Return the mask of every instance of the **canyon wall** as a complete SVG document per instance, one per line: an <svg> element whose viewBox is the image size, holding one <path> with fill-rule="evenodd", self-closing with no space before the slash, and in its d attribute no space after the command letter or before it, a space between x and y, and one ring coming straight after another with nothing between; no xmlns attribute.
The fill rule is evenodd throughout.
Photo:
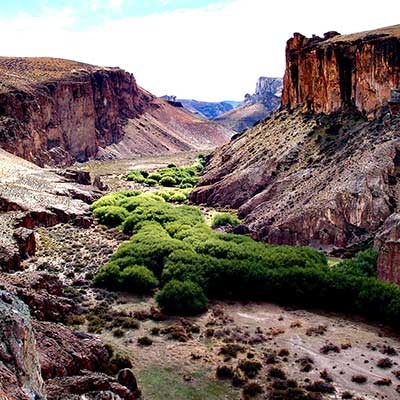
<svg viewBox="0 0 400 400"><path fill-rule="evenodd" d="M141 113L149 99L141 94L133 76L118 68L98 68L66 62L63 76L54 76L51 66L51 60L0 60L3 72L7 68L9 73L14 72L31 77L27 83L20 80L11 83L7 88L0 91L0 147L25 159L40 165L68 165L76 161L84 161L94 157L100 147L104 147L122 138L124 120L135 117ZM31 71L43 70L45 78L39 79L31 75ZM2 74L0 80L9 82Z"/></svg>
<svg viewBox="0 0 400 400"><path fill-rule="evenodd" d="M8 58L0 57L0 147L9 152L40 165L63 166L95 158L101 149L101 156L107 155L107 146L122 142L127 133L128 142L122 145L123 155L114 150L109 157L113 158L149 154L204 149L225 143L233 133L227 129L188 113L184 113L162 101L138 86L133 75L119 68L103 68L66 60L47 58ZM176 126L174 119L179 119L182 125Z"/></svg>
<svg viewBox="0 0 400 400"><path fill-rule="evenodd" d="M192 202L236 208L244 224L237 229L266 242L277 244L309 245L335 255L346 254L372 242L390 216L400 210L400 114L396 113L391 92L399 85L400 25L369 32L345 36L332 32L326 34L324 39L316 37L308 39L298 33L288 41L287 60L281 109L216 151L208 164L205 175L191 195ZM393 267L387 263L398 245L381 237L380 247L388 249L380 258L381 277L400 281L400 271L392 271ZM386 262L387 272L382 267Z"/></svg>
<svg viewBox="0 0 400 400"><path fill-rule="evenodd" d="M345 107L354 107L368 117L373 118L382 106L387 104L391 96L391 90L399 87L400 77L400 30L399 25L374 31L350 35L340 35L336 32L327 32L322 39L316 35L309 39L297 32L288 40L286 50L286 68L282 98L282 105L292 109L302 104L307 111L329 113L337 111Z"/></svg>

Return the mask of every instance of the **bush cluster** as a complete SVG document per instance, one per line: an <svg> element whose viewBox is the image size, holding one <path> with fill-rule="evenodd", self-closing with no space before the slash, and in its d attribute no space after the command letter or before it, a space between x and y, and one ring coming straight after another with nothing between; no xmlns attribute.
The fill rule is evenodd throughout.
<svg viewBox="0 0 400 400"><path fill-rule="evenodd" d="M183 282L175 280L170 280L156 296L156 299L162 311L168 314L187 315L191 315L201 313L206 309L208 301L201 287L197 284L190 281L185 281Z"/></svg>
<svg viewBox="0 0 400 400"><path fill-rule="evenodd" d="M200 155L196 164L191 166L182 167L178 167L174 164L170 164L165 168L160 169L153 173L141 170L130 171L127 176L127 180L145 184L151 186L160 185L166 187L178 187L183 189L187 188L191 188L195 186L199 179L199 175L205 164L205 160L204 156Z"/></svg>
<svg viewBox="0 0 400 400"><path fill-rule="evenodd" d="M144 286L146 292L155 287L158 279L161 291L157 298L160 305L166 312L188 314L203 310L208 298L224 298L273 301L285 304L292 304L355 312L393 325L400 324L400 287L376 279L376 252L369 250L360 253L355 257L329 268L326 257L322 253L307 247L265 245L246 236L216 232L204 223L204 217L197 208L186 206L171 206L159 195L125 192L106 196L94 204L94 213L104 213L97 210L107 207L126 210L120 215L126 216L122 224L124 231L133 234L130 240L122 244L113 255L110 262L101 268L95 279L96 283L113 289L139 291ZM135 273L128 273L132 267Z"/></svg>
<svg viewBox="0 0 400 400"><path fill-rule="evenodd" d="M107 195L92 204L93 215L99 222L109 227L120 227L125 233L129 234L133 232L145 222L148 221L158 222L170 230L178 229L176 225L193 226L198 223L204 222L204 218L201 212L197 208L184 205L176 207L167 203L166 198L170 202L181 202L179 197L180 192L154 193L143 193L136 191L126 191ZM185 194L185 201L187 198L187 194Z"/></svg>
<svg viewBox="0 0 400 400"><path fill-rule="evenodd" d="M239 219L236 215L226 212L222 213L216 213L213 217L211 223L212 227L218 227L227 226L229 225L234 227L240 224L240 220Z"/></svg>

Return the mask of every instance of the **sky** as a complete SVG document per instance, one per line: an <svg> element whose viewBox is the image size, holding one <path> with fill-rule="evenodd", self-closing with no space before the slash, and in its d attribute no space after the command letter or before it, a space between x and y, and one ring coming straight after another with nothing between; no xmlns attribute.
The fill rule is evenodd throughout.
<svg viewBox="0 0 400 400"><path fill-rule="evenodd" d="M400 23L400 0L338 0L327 2L315 0L105 0L0 0L0 56L45 56L65 58L105 66L118 66L134 74L139 85L157 95L175 95L179 98L192 98L205 101L242 100L246 93L253 93L258 76L283 77L285 65L285 44L295 31L309 36L335 30L343 34L378 28Z"/></svg>

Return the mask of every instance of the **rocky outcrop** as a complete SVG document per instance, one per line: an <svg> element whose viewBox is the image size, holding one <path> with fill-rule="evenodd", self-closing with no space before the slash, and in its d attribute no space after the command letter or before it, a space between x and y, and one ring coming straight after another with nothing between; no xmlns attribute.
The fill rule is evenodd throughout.
<svg viewBox="0 0 400 400"><path fill-rule="evenodd" d="M131 389L133 385L131 380L127 385L120 383L118 379L113 378L101 373L85 373L79 376L61 378L57 378L49 380L47 386L48 400L76 400L81 399L83 394L87 400L136 400L140 398L140 392L136 386L136 390ZM135 379L131 371L129 370L133 377Z"/></svg>
<svg viewBox="0 0 400 400"><path fill-rule="evenodd" d="M67 308L68 300L62 297L63 286L57 277L45 273L31 272L24 272L12 275L0 274L0 398L24 400L87 399L104 399L127 400L139 399L141 395L133 372L123 366L113 362L110 350L95 336L79 331L73 331L62 324L53 322L67 316L72 310ZM111 369L113 374L117 372L116 378L107 374Z"/></svg>
<svg viewBox="0 0 400 400"><path fill-rule="evenodd" d="M73 301L64 297L62 293L63 287L62 283L56 276L41 272L26 272L18 274L10 274L0 273L0 288L15 296L28 305L31 315L39 320L46 321L63 321L78 308Z"/></svg>
<svg viewBox="0 0 400 400"><path fill-rule="evenodd" d="M385 221L400 205L398 194L400 190L399 170L400 166L400 118L388 115L368 123L360 114L344 113L329 116L304 114L299 111L292 113L281 111L214 153L203 178L191 195L191 200L198 203L238 208L240 216L252 235L259 239L278 244L309 245L333 254L339 254L347 248L355 246L372 239Z"/></svg>
<svg viewBox="0 0 400 400"><path fill-rule="evenodd" d="M378 265L378 277L383 280L394 282L400 285L400 213L394 213L386 220L375 239L375 247L379 250Z"/></svg>
<svg viewBox="0 0 400 400"><path fill-rule="evenodd" d="M51 226L62 222L75 224L84 227L89 227L92 221L89 204L101 196L102 192L97 187L89 185L90 177L88 173L76 171L63 171L59 175L54 171L40 168L29 162L8 153L0 149L0 271L14 271L20 269L23 260L34 255L36 248L35 235L33 229L38 226Z"/></svg>
<svg viewBox="0 0 400 400"><path fill-rule="evenodd" d="M34 336L28 307L18 299L6 292L0 290L0 398L5 399L34 400L45 399L45 389L43 380L40 371L39 357L36 348L36 340Z"/></svg>
<svg viewBox="0 0 400 400"><path fill-rule="evenodd" d="M400 25L351 35L340 35L336 32L327 32L323 38L316 36L309 38L297 33L287 42L286 53L286 68L282 98L282 105L292 109L302 105L307 111L329 113L337 111L345 107L354 107L359 111L370 118L375 117L383 105L387 104L391 96L391 90L400 87Z"/></svg>
<svg viewBox="0 0 400 400"><path fill-rule="evenodd" d="M254 94L246 94L245 99L242 103L233 109L218 116L214 120L238 132L241 132L248 128L253 126L255 123L264 119L273 111L280 107L280 98L282 90L282 78L259 77L256 86L256 90Z"/></svg>
<svg viewBox="0 0 400 400"><path fill-rule="evenodd" d="M109 360L109 353L101 341L93 336L79 332L74 332L62 325L48 322L38 321L34 321L33 326L37 343L37 347L39 354L42 377L46 380L53 378L80 375L84 370L93 371L103 371Z"/></svg>
<svg viewBox="0 0 400 400"><path fill-rule="evenodd" d="M2 58L0 62L0 80L8 86L6 90L2 88L0 95L0 143L2 148L23 158L41 165L69 165L76 161L84 161L94 157L100 147L104 147L119 140L123 134L122 126L125 119L134 117L143 112L147 98L140 92L133 76L118 68L101 68L70 61L47 59ZM16 75L16 79L9 78Z"/></svg>
<svg viewBox="0 0 400 400"><path fill-rule="evenodd" d="M260 77L256 84L256 89L254 95L246 94L245 99L245 103L260 103L272 111L277 108L277 104L276 99L280 102L280 98L282 94L283 84L282 78L264 77Z"/></svg>
<svg viewBox="0 0 400 400"><path fill-rule="evenodd" d="M190 196L193 202L237 208L245 226L254 237L276 244L309 245L333 254L341 254L347 249L355 249L361 244L371 241L391 214L400 209L400 115L389 111L388 102L391 97L391 89L399 85L400 25L375 31L343 36L331 31L323 38L315 37L308 39L297 33L288 42L286 54L287 60L281 110L215 152L198 187Z"/></svg>
<svg viewBox="0 0 400 400"><path fill-rule="evenodd" d="M0 58L0 147L38 165L70 165L77 161L85 161L96 157L100 150L112 144L119 143L127 135L137 135L125 144L133 154L153 154L142 142L146 135L150 135L150 142L154 139L153 147L162 153L176 150L193 150L212 147L229 139L229 132L213 123L215 134L207 136L207 130L198 132L193 129L203 127L200 122L189 128L190 135L179 135L172 120L161 124L164 137L164 147L160 146L157 133L147 133L159 124L155 121L149 121L148 116L164 106L164 112L174 118L176 109L157 99L137 85L133 75L119 68L102 68L72 61L47 58ZM209 122L202 120L206 128Z"/></svg>

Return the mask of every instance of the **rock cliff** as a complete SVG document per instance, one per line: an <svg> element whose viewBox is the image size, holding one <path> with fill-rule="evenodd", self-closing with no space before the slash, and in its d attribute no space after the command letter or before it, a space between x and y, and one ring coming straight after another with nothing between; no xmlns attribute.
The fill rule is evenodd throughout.
<svg viewBox="0 0 400 400"><path fill-rule="evenodd" d="M36 350L36 340L33 331L29 310L27 306L15 297L4 291L0 290L0 341L1 345L0 356L0 398L5 399L36 400L41 400L45 399L45 389L40 369L39 356Z"/></svg>
<svg viewBox="0 0 400 400"><path fill-rule="evenodd" d="M301 244L323 249L329 253L338 254L372 240L389 216L400 208L400 177L399 171L400 159L400 115L389 112L387 105L392 87L399 82L399 60L400 26L370 32L340 37L334 33L327 34L325 39L307 39L297 34L288 42L287 61L281 110L215 152L198 187L192 194L191 201L237 208L248 230L257 238L273 243ZM335 54L346 54L352 61L351 77L339 67Z"/></svg>
<svg viewBox="0 0 400 400"><path fill-rule="evenodd" d="M253 126L257 122L266 118L270 113L278 108L280 104L280 100L282 89L282 78L259 77L256 86L256 90L254 94L246 94L245 99L242 103L233 109L222 114L215 118L214 120L238 132L241 132L246 129Z"/></svg>
<svg viewBox="0 0 400 400"><path fill-rule="evenodd" d="M354 107L368 117L373 118L381 108L391 98L391 90L399 87L400 79L400 25L351 35L340 35L336 32L327 32L322 39L316 35L309 39L298 33L288 40L286 50L286 68L282 98L282 105L292 109L300 105L304 106L308 111L329 113L340 110L344 107Z"/></svg>
<svg viewBox="0 0 400 400"><path fill-rule="evenodd" d="M54 318L61 319L71 314L71 309L62 311L61 305L68 299L63 298L63 285L56 277L48 274L33 272L25 272L14 275L0 274L0 287L7 290L0 289L0 399L37 400L62 400L82 398L100 399L133 400L142 398L132 371L124 366L114 366L110 351L98 338L86 333L72 330L64 325L55 322Z"/></svg>
<svg viewBox="0 0 400 400"><path fill-rule="evenodd" d="M207 148L224 143L230 136L230 131L213 124L213 133L209 121L194 119L187 113L182 123L186 128L185 134L179 134L179 126L175 126L172 121L176 112L175 108L157 99L137 85L133 75L119 68L106 68L65 60L46 58L8 58L0 57L0 147L16 155L40 165L70 165L77 161L85 161L96 157L100 150L112 144L121 142L126 135L130 137L124 153L143 154L152 154L151 151L163 152ZM153 113L160 113L160 108L164 121L159 123ZM158 132L152 133L153 128L158 128ZM157 137L163 136L162 141Z"/></svg>

